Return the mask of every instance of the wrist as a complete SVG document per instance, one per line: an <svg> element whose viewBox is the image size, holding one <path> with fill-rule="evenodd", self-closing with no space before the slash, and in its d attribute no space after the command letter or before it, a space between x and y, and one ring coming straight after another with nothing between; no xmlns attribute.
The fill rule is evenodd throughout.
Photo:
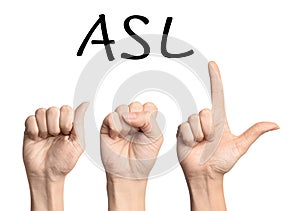
<svg viewBox="0 0 300 211"><path fill-rule="evenodd" d="M108 201L109 211L116 211L120 210L125 211L141 211L145 210L145 198L147 182L147 179L137 180L139 179L129 179L112 176L109 174L107 174L107 187Z"/></svg>
<svg viewBox="0 0 300 211"><path fill-rule="evenodd" d="M64 206L63 202L64 186L64 177L59 180L53 181L49 179L45 178L35 178L33 179L29 179L30 192L31 196L31 210L34 211L48 211L53 210L58 211L62 211Z"/></svg>
<svg viewBox="0 0 300 211"><path fill-rule="evenodd" d="M226 210L223 187L223 175L216 175L213 177L210 175L205 175L200 175L197 177L192 178L188 178L186 179L190 194L191 208L191 210L195 211L199 210L208 211L212 211L216 210L221 211Z"/></svg>

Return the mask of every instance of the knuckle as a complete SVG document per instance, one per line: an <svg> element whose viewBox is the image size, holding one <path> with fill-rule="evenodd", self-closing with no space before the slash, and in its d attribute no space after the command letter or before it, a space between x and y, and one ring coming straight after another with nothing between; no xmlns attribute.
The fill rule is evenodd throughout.
<svg viewBox="0 0 300 211"><path fill-rule="evenodd" d="M199 118L201 119L205 119L209 117L210 117L211 113L211 110L206 108L202 110L199 112Z"/></svg>
<svg viewBox="0 0 300 211"><path fill-rule="evenodd" d="M109 113L106 117L104 121L108 126L112 128L113 126L114 128L114 116L119 115L115 112L110 112L112 113Z"/></svg>
<svg viewBox="0 0 300 211"><path fill-rule="evenodd" d="M183 122L180 126L180 131L182 134L185 130L186 131L189 126L188 122Z"/></svg>
<svg viewBox="0 0 300 211"><path fill-rule="evenodd" d="M128 105L124 104L120 105L115 109L115 112L120 113L124 112L128 112L129 110L129 109Z"/></svg>
<svg viewBox="0 0 300 211"><path fill-rule="evenodd" d="M57 107L51 106L53 107L48 108L46 112L48 112L46 113L52 115L53 114L57 114L58 112L59 111Z"/></svg>
<svg viewBox="0 0 300 211"><path fill-rule="evenodd" d="M46 109L44 108L40 108L36 110L35 114L36 116L45 115L46 111Z"/></svg>
<svg viewBox="0 0 300 211"><path fill-rule="evenodd" d="M60 108L60 112L67 112L72 111L72 108L68 105L64 105Z"/></svg>
<svg viewBox="0 0 300 211"><path fill-rule="evenodd" d="M205 108L203 109L199 112L200 117L201 115L205 115L210 114L211 110L207 108Z"/></svg>
<svg viewBox="0 0 300 211"><path fill-rule="evenodd" d="M28 126L28 124L29 124L35 121L36 119L34 115L31 115L27 117L25 121L25 125Z"/></svg>
<svg viewBox="0 0 300 211"><path fill-rule="evenodd" d="M143 109L143 107L141 103L137 101L132 102L129 106L130 110L137 110L142 111Z"/></svg>
<svg viewBox="0 0 300 211"><path fill-rule="evenodd" d="M139 101L135 101L131 103L130 104L130 105L135 106L142 106L142 105Z"/></svg>
<svg viewBox="0 0 300 211"><path fill-rule="evenodd" d="M188 121L193 121L199 119L199 115L197 114L193 114L189 116Z"/></svg>
<svg viewBox="0 0 300 211"><path fill-rule="evenodd" d="M153 111L151 110L156 111L158 110L158 109L156 105L154 103L150 102L147 102L143 105L144 109L144 110L148 110Z"/></svg>

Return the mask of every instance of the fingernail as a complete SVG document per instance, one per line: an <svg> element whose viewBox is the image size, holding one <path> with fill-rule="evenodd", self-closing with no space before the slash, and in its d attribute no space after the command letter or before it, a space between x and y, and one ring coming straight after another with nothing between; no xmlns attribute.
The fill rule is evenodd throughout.
<svg viewBox="0 0 300 211"><path fill-rule="evenodd" d="M135 119L136 118L136 114L132 112L127 112L122 115L124 119L129 120Z"/></svg>

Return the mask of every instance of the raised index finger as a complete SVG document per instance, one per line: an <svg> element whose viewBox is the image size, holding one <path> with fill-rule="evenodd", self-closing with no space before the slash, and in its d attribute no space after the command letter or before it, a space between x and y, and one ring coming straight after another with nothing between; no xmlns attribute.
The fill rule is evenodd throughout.
<svg viewBox="0 0 300 211"><path fill-rule="evenodd" d="M209 72L210 76L211 87L212 109L212 129L210 133L207 137L207 141L200 159L200 164L202 164L209 160L217 148L221 140L225 126L226 118L224 102L224 96L223 87L220 75L220 72L215 62L211 61L208 65Z"/></svg>
<svg viewBox="0 0 300 211"><path fill-rule="evenodd" d="M212 61L208 63L210 77L211 87L212 107L213 112L217 114L221 114L219 116L219 118L224 115L225 115L224 98L223 86L219 69L216 63Z"/></svg>

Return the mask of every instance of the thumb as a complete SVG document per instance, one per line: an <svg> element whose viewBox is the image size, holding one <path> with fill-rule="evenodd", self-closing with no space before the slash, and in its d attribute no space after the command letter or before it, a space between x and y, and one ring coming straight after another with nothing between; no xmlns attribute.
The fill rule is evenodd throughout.
<svg viewBox="0 0 300 211"><path fill-rule="evenodd" d="M159 127L156 121L156 115L157 111L152 112L146 111L142 112L127 112L122 115L122 116L126 123L133 127L138 128L149 138L156 140L161 136L161 132Z"/></svg>
<svg viewBox="0 0 300 211"><path fill-rule="evenodd" d="M276 123L270 122L258 122L252 126L241 135L240 136L239 143L237 143L239 150L240 151L244 154L257 139L262 135L267 132L279 129L279 127Z"/></svg>
<svg viewBox="0 0 300 211"><path fill-rule="evenodd" d="M84 125L84 119L85 113L89 105L89 102L84 102L80 104L75 110L73 125L73 130L72 128L71 134L75 136L78 139L76 139L80 144L83 149L85 148L85 144Z"/></svg>

